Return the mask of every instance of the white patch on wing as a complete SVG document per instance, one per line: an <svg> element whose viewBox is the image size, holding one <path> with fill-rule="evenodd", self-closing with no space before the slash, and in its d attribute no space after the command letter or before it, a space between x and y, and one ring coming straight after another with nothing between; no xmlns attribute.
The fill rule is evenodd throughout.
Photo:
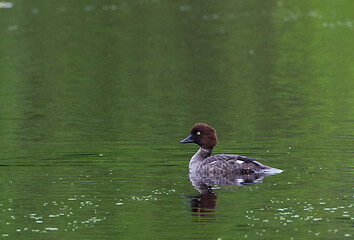
<svg viewBox="0 0 354 240"><path fill-rule="evenodd" d="M244 179L237 179L237 183L240 184L244 183Z"/></svg>
<svg viewBox="0 0 354 240"><path fill-rule="evenodd" d="M240 160L239 160L235 161L239 164L243 164L245 162Z"/></svg>

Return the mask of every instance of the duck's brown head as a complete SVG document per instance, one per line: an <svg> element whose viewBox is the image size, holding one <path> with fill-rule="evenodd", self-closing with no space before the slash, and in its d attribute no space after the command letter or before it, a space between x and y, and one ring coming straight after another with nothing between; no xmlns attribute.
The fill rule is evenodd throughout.
<svg viewBox="0 0 354 240"><path fill-rule="evenodd" d="M181 141L181 143L195 143L199 145L200 147L205 148L211 149L215 147L215 146L218 142L218 137L217 139L216 131L210 126L204 123L196 123L193 127L191 131L191 133L188 137Z"/></svg>

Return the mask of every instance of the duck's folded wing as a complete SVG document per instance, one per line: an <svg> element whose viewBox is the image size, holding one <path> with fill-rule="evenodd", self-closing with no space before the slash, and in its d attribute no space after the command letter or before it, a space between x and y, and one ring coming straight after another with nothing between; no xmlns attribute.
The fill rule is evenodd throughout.
<svg viewBox="0 0 354 240"><path fill-rule="evenodd" d="M256 158L251 158L238 155L221 154L219 155L212 156L206 159L205 162L210 162L208 163L215 162L224 162L235 161L240 164L242 163L249 162L253 162L262 159Z"/></svg>
<svg viewBox="0 0 354 240"><path fill-rule="evenodd" d="M251 158L243 156L237 155L237 160L240 160L246 162L251 162L261 160L263 159L257 158Z"/></svg>
<svg viewBox="0 0 354 240"><path fill-rule="evenodd" d="M267 170L272 168L262 164L255 160L259 160L255 158L250 158L242 156L237 155L233 155L221 154L222 155L218 155L212 156L206 159L202 165L205 171L208 167L209 171L231 171L239 173L244 173L259 172Z"/></svg>

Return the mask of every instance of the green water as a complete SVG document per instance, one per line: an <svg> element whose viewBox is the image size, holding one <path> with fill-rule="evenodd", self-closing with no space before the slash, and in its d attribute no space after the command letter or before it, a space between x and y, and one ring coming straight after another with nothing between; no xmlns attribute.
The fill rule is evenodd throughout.
<svg viewBox="0 0 354 240"><path fill-rule="evenodd" d="M0 8L0 178L0 237L11 239L347 239L353 238L354 84L354 2L350 0L332 1L240 1L169 1L165 0L91 1L87 0L37 1L13 0L12 8ZM206 122L216 129L220 142L214 153L231 153L267 159L262 163L285 170L281 174L265 177L262 182L241 186L216 188L213 195L206 199L192 186L188 176L188 163L198 146L179 144L196 122Z"/></svg>

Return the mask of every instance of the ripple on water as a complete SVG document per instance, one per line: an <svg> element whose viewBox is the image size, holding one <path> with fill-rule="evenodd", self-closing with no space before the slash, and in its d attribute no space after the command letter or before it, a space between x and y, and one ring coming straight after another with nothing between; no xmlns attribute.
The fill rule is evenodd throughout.
<svg viewBox="0 0 354 240"><path fill-rule="evenodd" d="M12 8L14 5L12 2L0 2L0 8Z"/></svg>
<svg viewBox="0 0 354 240"><path fill-rule="evenodd" d="M0 229L5 229L1 224L10 225L14 224L14 220L21 222L25 222L26 224L14 228L13 232L0 232L3 237L7 237L12 236L12 233L19 232L47 233L57 231L74 231L83 228L93 227L96 223L104 221L110 216L110 212L104 210L100 199L95 196L90 198L86 195L75 195L67 198L67 201L54 201L41 203L42 209L41 211L31 212L23 216L15 215L12 207L8 207L14 202L10 199L5 203L0 203L0 211L10 213L8 219L3 218L0 224ZM162 196L166 196L176 192L176 189L170 189L163 188L152 190L150 194L138 196L137 195L116 199L114 203L109 203L119 207L124 207L124 204L131 201L143 203L149 201L156 201Z"/></svg>
<svg viewBox="0 0 354 240"><path fill-rule="evenodd" d="M271 199L270 204L254 210L246 212L245 217L249 221L248 225L253 227L262 228L269 224L269 226L278 226L277 231L287 231L290 237L291 235L291 231L305 231L316 236L323 234L332 234L338 236L351 237L351 233L349 225L349 222L354 220L354 219L351 213L352 204L337 206L330 206L335 203L330 199L324 200L323 198L319 198L317 203L313 202L311 203L289 198L283 199L275 197ZM344 226L347 221L348 228L342 227L338 228L338 222L344 222L343 226ZM340 200L352 198L349 196L343 196ZM299 224L306 227L299 229L295 227L300 225ZM322 225L318 225L319 222Z"/></svg>

